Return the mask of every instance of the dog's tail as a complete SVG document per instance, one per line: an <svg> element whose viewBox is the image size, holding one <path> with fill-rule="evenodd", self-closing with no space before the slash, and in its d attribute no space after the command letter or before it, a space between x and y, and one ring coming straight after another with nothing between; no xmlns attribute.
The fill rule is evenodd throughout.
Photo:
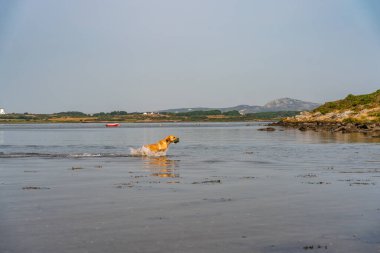
<svg viewBox="0 0 380 253"><path fill-rule="evenodd" d="M140 147L142 148L133 149L135 148L130 148L130 154L133 156L154 156L152 157L166 156L166 151L154 152L144 146Z"/></svg>

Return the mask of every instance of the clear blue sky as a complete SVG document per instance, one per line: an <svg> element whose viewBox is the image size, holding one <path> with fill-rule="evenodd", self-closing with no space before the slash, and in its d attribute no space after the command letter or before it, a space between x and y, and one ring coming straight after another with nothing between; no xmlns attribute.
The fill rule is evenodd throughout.
<svg viewBox="0 0 380 253"><path fill-rule="evenodd" d="M315 102L321 102L339 99L350 93L361 94L372 92L380 88L380 1L373 0L193 0L26 0L0 0L0 106L11 112L47 113L74 110L90 113L115 110L144 111L193 106L223 107L241 104L261 105L275 98L288 97Z"/></svg>

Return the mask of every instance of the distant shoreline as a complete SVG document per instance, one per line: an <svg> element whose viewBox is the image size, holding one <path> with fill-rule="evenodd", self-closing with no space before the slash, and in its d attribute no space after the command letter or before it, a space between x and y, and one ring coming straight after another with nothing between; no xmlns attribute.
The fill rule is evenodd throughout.
<svg viewBox="0 0 380 253"><path fill-rule="evenodd" d="M285 116L298 114L300 112L270 112L242 115L237 112L233 115L223 114L155 114L150 115L138 114L114 115L109 114L96 116L90 115L68 115L50 114L52 115L44 114L16 114L0 115L0 124L32 124L65 123L165 123L196 122L246 122L279 121Z"/></svg>
<svg viewBox="0 0 380 253"><path fill-rule="evenodd" d="M252 119L248 120L202 120L198 121L186 120L147 120L125 121L0 121L0 125L4 125L9 124L7 125L29 124L31 125L36 124L92 124L99 123L97 124L118 123L129 123L133 124L150 123L227 123L232 122L230 123L237 122L278 122L278 120L268 119L257 119L253 120Z"/></svg>

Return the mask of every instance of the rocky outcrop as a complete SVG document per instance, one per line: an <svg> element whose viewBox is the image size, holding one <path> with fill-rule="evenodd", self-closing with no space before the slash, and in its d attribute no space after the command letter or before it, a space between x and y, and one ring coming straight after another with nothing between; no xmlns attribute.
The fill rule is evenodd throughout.
<svg viewBox="0 0 380 253"><path fill-rule="evenodd" d="M272 126L279 126L295 128L299 129L301 131L306 131L310 130L315 131L327 131L331 132L350 133L363 133L371 135L373 137L380 137L380 123L354 123L332 122L309 122L291 121L293 122L285 121L280 121L280 122L269 124Z"/></svg>
<svg viewBox="0 0 380 253"><path fill-rule="evenodd" d="M315 109L311 112L307 111L302 112L297 116L285 118L282 121L272 124L287 127L293 127L297 128L301 131L313 130L316 131L326 131L348 133L359 132L369 134L374 137L380 137L380 89L372 93L361 95L349 95L343 99L326 103Z"/></svg>
<svg viewBox="0 0 380 253"><path fill-rule="evenodd" d="M348 110L338 111L338 110L323 114L319 111L313 112L301 112L301 114L294 117L285 118L283 121L288 122L336 122L334 123L343 122L376 122L380 113L380 107L375 107L375 108L359 110L359 111Z"/></svg>

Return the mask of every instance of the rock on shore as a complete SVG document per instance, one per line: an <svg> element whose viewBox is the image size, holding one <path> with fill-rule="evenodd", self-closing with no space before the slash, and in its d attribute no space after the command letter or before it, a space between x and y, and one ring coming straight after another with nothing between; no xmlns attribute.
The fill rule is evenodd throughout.
<svg viewBox="0 0 380 253"><path fill-rule="evenodd" d="M284 119L285 122L328 122L332 123L353 122L374 122L378 121L378 116L380 113L380 107L373 107L375 108L364 109L355 111L353 110L335 110L324 114L319 111L311 112L305 111L294 117L289 117Z"/></svg>
<svg viewBox="0 0 380 253"><path fill-rule="evenodd" d="M281 121L279 122L270 124L270 125L287 127L296 128L301 131L305 131L309 130L318 131L341 132L342 133L362 133L369 134L373 137L380 137L380 123L354 123L332 122L312 122L290 121Z"/></svg>

